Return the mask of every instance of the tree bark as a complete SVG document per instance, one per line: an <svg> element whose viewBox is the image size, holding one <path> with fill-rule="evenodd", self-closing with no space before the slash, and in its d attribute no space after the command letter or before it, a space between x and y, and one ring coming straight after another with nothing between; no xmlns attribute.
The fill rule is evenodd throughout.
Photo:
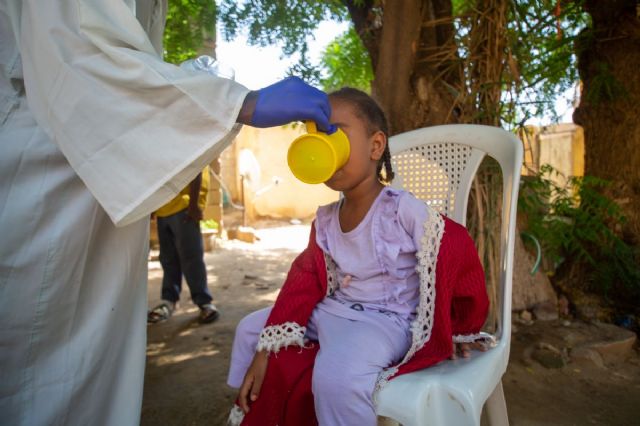
<svg viewBox="0 0 640 426"><path fill-rule="evenodd" d="M612 0L605 2L597 0L585 0L584 9L592 17L592 27L583 32L580 43L576 45L579 72L583 84L580 103L573 116L574 122L584 127L585 140L585 174L602 178L613 182L610 195L620 204L628 220L623 233L624 240L634 245L640 244L640 116L638 109L640 102L640 11L637 0Z"/></svg>
<svg viewBox="0 0 640 426"><path fill-rule="evenodd" d="M453 38L454 30L451 14L451 0L387 0L383 3L368 1L358 3L351 1L346 2L352 20L358 33L370 55L375 76L372 86L372 92L387 114L391 135L426 126L457 122L455 111L456 97L449 88L460 84L462 74L447 60L456 55L457 49Z"/></svg>

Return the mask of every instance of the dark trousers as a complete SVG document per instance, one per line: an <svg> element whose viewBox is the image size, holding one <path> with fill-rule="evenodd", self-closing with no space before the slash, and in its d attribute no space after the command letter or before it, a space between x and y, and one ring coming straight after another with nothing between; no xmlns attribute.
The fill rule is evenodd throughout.
<svg viewBox="0 0 640 426"><path fill-rule="evenodd" d="M187 218L186 209L166 217L158 217L157 223L160 248L159 259L164 272L162 284L162 299L174 302L178 302L180 294L183 274L190 290L192 301L199 306L211 302L212 297L207 287L207 277L206 268L203 257L204 253L199 223Z"/></svg>

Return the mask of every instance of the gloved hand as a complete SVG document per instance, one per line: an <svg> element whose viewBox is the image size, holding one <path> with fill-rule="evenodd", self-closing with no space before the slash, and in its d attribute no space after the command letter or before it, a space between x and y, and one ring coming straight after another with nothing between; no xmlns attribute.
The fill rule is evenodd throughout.
<svg viewBox="0 0 640 426"><path fill-rule="evenodd" d="M319 130L330 134L336 131L336 127L329 122L331 111L327 95L323 92L309 85L297 77L290 77L279 82L257 91L257 98L250 124L255 127L271 127L297 121L311 120L315 122Z"/></svg>

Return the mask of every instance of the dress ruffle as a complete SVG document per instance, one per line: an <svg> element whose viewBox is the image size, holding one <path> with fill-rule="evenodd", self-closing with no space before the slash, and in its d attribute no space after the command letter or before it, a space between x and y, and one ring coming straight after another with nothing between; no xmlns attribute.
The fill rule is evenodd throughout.
<svg viewBox="0 0 640 426"><path fill-rule="evenodd" d="M410 209L412 217L425 206L419 200L415 206L409 204L413 198L410 194L404 191L391 188L385 188L385 192L379 212L372 225L380 231L374 233L376 240L376 250L380 257L380 261L384 266L388 275L389 291L389 300L398 303L407 303L406 296L402 296L409 286L408 278L416 273L415 253L417 248L412 235L409 230L404 227L402 220L402 210ZM405 253L404 259L399 258Z"/></svg>
<svg viewBox="0 0 640 426"><path fill-rule="evenodd" d="M389 188L385 188L381 196L379 209L372 223L374 239L375 249L379 261L388 277L386 292L387 302L403 303L400 296L406 288L406 282L402 279L407 277L410 273L404 273L393 266L401 251L404 242L401 236L406 234L399 223L398 216L398 211L401 194L396 190Z"/></svg>
<svg viewBox="0 0 640 426"><path fill-rule="evenodd" d="M411 234L404 229L399 216L400 203L403 198L409 199L410 195L404 191L386 187L381 192L374 204L376 210L372 220L372 232L377 260L383 271L387 276L386 282L385 301L403 304L408 302L401 297L407 288L407 278L415 273L415 259L413 255L407 257L407 262L398 261L399 256L403 253L414 253L416 249ZM340 204L340 200L331 204L319 207L316 214L316 241L318 245L325 253L329 253L329 241L328 230L333 220L337 217L336 212ZM406 267L402 267L402 263L406 263Z"/></svg>
<svg viewBox="0 0 640 426"><path fill-rule="evenodd" d="M335 211L338 208L340 201L336 201L336 202L326 205L318 207L315 220L316 236L316 242L323 252L327 253L329 252L328 245L328 236L327 231Z"/></svg>
<svg viewBox="0 0 640 426"><path fill-rule="evenodd" d="M402 236L408 234L402 228L398 219L398 211L401 194L396 190L386 187L381 195L379 211L373 221L373 228L374 242L379 260L385 269L384 272L395 278L404 278L398 271L391 267L395 262L405 242ZM411 238L407 238L409 243Z"/></svg>

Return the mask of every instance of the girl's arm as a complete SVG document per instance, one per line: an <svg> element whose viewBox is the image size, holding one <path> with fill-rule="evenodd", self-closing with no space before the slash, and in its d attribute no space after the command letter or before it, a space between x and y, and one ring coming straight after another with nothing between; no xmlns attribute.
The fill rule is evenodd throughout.
<svg viewBox="0 0 640 426"><path fill-rule="evenodd" d="M291 267L286 280L281 290L259 339L257 350L264 350L268 352L277 352L282 348L292 345L304 346L304 335L306 331L306 326L314 308L326 296L326 271L324 265L324 254L315 241L315 227L312 225L308 247L295 259Z"/></svg>
<svg viewBox="0 0 640 426"><path fill-rule="evenodd" d="M266 375L269 364L268 359L270 352L277 352L291 345L304 346L304 335L306 331L306 325L316 304L324 297L325 290L323 290L322 280L326 280L326 274L318 274L318 256L324 256L315 241L315 229L312 225L308 247L295 259L290 269L286 280L270 313L266 323L260 335L255 354L251 364L246 373L238 394L237 403L245 414L249 412L251 404L257 401Z"/></svg>

